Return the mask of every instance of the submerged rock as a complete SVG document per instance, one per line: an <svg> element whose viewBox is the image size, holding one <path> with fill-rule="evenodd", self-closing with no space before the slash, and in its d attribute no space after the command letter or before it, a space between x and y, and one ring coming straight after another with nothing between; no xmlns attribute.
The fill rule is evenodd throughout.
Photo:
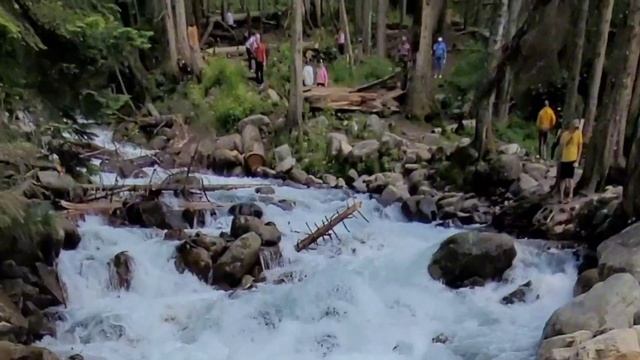
<svg viewBox="0 0 640 360"><path fill-rule="evenodd" d="M503 234L472 232L464 232L452 236L445 240L433 256L428 267L429 274L436 280L443 281L448 287L458 288L470 285L479 285L486 280L499 280L511 266L516 256L516 251L513 238Z"/></svg>
<svg viewBox="0 0 640 360"><path fill-rule="evenodd" d="M512 305L516 303L522 303L526 302L527 297L532 291L532 281L527 281L519 286L517 289L505 296L499 302L504 305Z"/></svg>
<svg viewBox="0 0 640 360"><path fill-rule="evenodd" d="M180 272L184 272L184 270L188 270L195 275L202 281L208 283L211 276L211 272L213 264L212 259L209 253L206 249L196 246L186 241L179 245L176 249L178 256L176 259L176 269Z"/></svg>
<svg viewBox="0 0 640 360"><path fill-rule="evenodd" d="M555 311L545 325L542 338L550 338L555 336L569 334L581 330L595 332L603 328L630 328L633 324L634 314L640 307L640 286L635 278L629 274L624 273L613 275L603 282L596 284L588 292L576 297L572 301Z"/></svg>
<svg viewBox="0 0 640 360"><path fill-rule="evenodd" d="M131 283L133 275L133 266L134 262L132 257L125 251L122 251L114 256L112 260L109 262L110 272L110 282L112 286L116 289L120 289L129 290L131 286Z"/></svg>

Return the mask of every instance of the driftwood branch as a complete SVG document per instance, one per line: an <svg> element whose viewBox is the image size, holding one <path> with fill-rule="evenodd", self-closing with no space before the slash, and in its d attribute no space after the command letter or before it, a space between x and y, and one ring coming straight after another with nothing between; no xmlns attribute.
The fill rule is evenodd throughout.
<svg viewBox="0 0 640 360"><path fill-rule="evenodd" d="M312 232L298 242L295 246L295 250L299 252L307 248L311 245L315 243L320 239L326 236L338 225L347 219L351 218L354 213L358 212L361 206L361 202L356 202L341 212L337 213L329 219L324 220L321 226L317 227L315 231Z"/></svg>

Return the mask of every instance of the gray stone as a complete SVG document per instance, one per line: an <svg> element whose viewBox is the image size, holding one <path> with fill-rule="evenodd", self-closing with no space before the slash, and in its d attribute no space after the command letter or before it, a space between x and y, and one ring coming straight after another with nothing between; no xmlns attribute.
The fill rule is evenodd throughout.
<svg viewBox="0 0 640 360"><path fill-rule="evenodd" d="M506 144L499 147L498 150L501 154L510 155L516 155L520 152L520 148L521 149L519 145L515 143L511 143L513 144Z"/></svg>
<svg viewBox="0 0 640 360"><path fill-rule="evenodd" d="M258 114L259 115L253 115L246 118L237 123L238 129L241 134L245 126L250 125L254 126L259 129L264 128L270 128L272 124L270 119L266 116Z"/></svg>
<svg viewBox="0 0 640 360"><path fill-rule="evenodd" d="M308 175L306 172L299 168L295 167L296 168L291 169L288 175L290 180L297 183L307 185L307 181Z"/></svg>
<svg viewBox="0 0 640 360"><path fill-rule="evenodd" d="M613 275L604 281L595 285L587 292L574 298L572 301L555 311L545 325L542 338L549 338L560 335L569 334L581 330L595 332L603 328L628 328L633 326L634 314L640 306L640 286L635 278L629 274L623 273Z"/></svg>
<svg viewBox="0 0 640 360"><path fill-rule="evenodd" d="M570 357L561 357L565 354L573 355L576 351L577 346L593 338L593 332L582 330L573 333L554 337L542 341L538 350L537 359L542 360L570 360Z"/></svg>
<svg viewBox="0 0 640 360"><path fill-rule="evenodd" d="M380 119L377 115L373 114L368 116L366 122L365 127L366 131L371 133L377 137L382 136L387 129L387 126L384 121Z"/></svg>
<svg viewBox="0 0 640 360"><path fill-rule="evenodd" d="M229 248L213 267L213 281L218 284L223 283L229 286L235 287L241 283L242 277L250 272L257 262L262 241L256 233L251 232L244 235L232 243Z"/></svg>
<svg viewBox="0 0 640 360"><path fill-rule="evenodd" d="M578 276L575 283L573 291L573 295L576 296L583 294L590 290L594 285L600 282L600 278L598 273L598 269L589 269Z"/></svg>
<svg viewBox="0 0 640 360"><path fill-rule="evenodd" d="M241 135L237 133L227 135L223 136L216 139L215 144L215 149L224 149L232 151L234 150L239 152L242 151L242 139Z"/></svg>
<svg viewBox="0 0 640 360"><path fill-rule="evenodd" d="M276 162L275 170L278 172L283 173L287 172L292 169L296 165L296 161L293 157L289 145L285 144L274 149L274 154Z"/></svg>
<svg viewBox="0 0 640 360"><path fill-rule="evenodd" d="M259 186L261 187L257 187L254 189L255 193L263 195L274 195L275 193L275 191L273 187L269 186Z"/></svg>
<svg viewBox="0 0 640 360"><path fill-rule="evenodd" d="M350 155L350 159L354 162L358 162L368 160L373 158L378 155L378 151L380 147L380 143L376 140L365 140L354 144L354 145Z"/></svg>
<svg viewBox="0 0 640 360"><path fill-rule="evenodd" d="M323 174L322 177L322 181L328 185L329 187L334 188L337 186L337 178L334 176L330 174Z"/></svg>
<svg viewBox="0 0 640 360"><path fill-rule="evenodd" d="M600 279L604 280L613 274L621 272L628 272L640 281L640 222L630 226L623 231L611 237L600 244L597 249Z"/></svg>
<svg viewBox="0 0 640 360"><path fill-rule="evenodd" d="M416 221L428 224L438 219L438 213L435 199L429 196L418 195L405 198L401 206L402 213L411 221Z"/></svg>
<svg viewBox="0 0 640 360"><path fill-rule="evenodd" d="M464 286L474 279L482 281L501 279L503 275L511 266L516 256L516 251L513 238L504 234L472 232L463 232L452 236L445 240L433 256L427 270L433 279L443 281L448 287L459 288Z"/></svg>
<svg viewBox="0 0 640 360"><path fill-rule="evenodd" d="M404 199L409 197L409 194L406 188L399 188L393 185L387 186L378 199L378 202L385 207L390 205L396 202L400 202Z"/></svg>
<svg viewBox="0 0 640 360"><path fill-rule="evenodd" d="M346 135L341 133L332 132L327 134L328 148L328 152L332 157L345 158L349 155L352 150L352 147L349 143L348 139Z"/></svg>

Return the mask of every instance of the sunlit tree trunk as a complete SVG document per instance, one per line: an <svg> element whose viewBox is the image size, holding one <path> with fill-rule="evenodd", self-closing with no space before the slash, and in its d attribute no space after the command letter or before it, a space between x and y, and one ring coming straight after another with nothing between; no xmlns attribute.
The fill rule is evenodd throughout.
<svg viewBox="0 0 640 360"><path fill-rule="evenodd" d="M596 133L598 134L589 145L585 166L585 170L579 185L580 188L590 192L604 188L610 168L614 164L618 139L627 120L632 92L634 77L637 70L638 58L640 54L640 49L637 45L640 38L640 0L631 0L625 28L616 43L614 58L614 68L612 79L608 82L604 99L607 111L602 113L603 115L596 125Z"/></svg>
<svg viewBox="0 0 640 360"><path fill-rule="evenodd" d="M423 119L428 113L430 109L429 84L431 79L432 61L431 51L432 45L432 38L435 15L434 17L435 8L433 0L421 0L421 16L419 46L417 54L412 78L409 85L408 98L408 113L418 119Z"/></svg>
<svg viewBox="0 0 640 360"><path fill-rule="evenodd" d="M377 32L376 36L377 44L376 43L377 55L380 57L386 57L386 36L387 20L388 0L378 0L377 21Z"/></svg>
<svg viewBox="0 0 640 360"><path fill-rule="evenodd" d="M347 59L350 64L353 64L354 58L350 32L348 16L346 8L345 0L339 0L340 25L345 34L346 52L348 57Z"/></svg>
<svg viewBox="0 0 640 360"><path fill-rule="evenodd" d="M603 70L608 42L608 37L612 16L614 0L599 0L599 21L596 44L596 52L590 73L588 98L586 106L585 115L584 137L585 142L589 142L593 128L597 111Z"/></svg>
<svg viewBox="0 0 640 360"><path fill-rule="evenodd" d="M368 55L371 54L372 44L372 18L373 0L364 0L363 13L363 29L362 33L363 49L364 54Z"/></svg>
<svg viewBox="0 0 640 360"><path fill-rule="evenodd" d="M294 58L291 67L291 81L289 93L289 105L287 119L289 128L300 127L302 123L303 115L303 87L302 78L303 56L302 52L303 34L303 0L292 0L292 12L291 33L290 31L292 53Z"/></svg>
<svg viewBox="0 0 640 360"><path fill-rule="evenodd" d="M476 127L474 144L480 158L482 159L485 153L489 150L493 150L494 145L493 126L492 128L493 116L493 110L496 90L494 89L487 95L477 101L478 107L478 115L476 121ZM502 44L503 44L509 9L509 0L501 0L496 3L497 8L489 42L489 51L488 68L490 77L494 77L497 72L497 68L500 57Z"/></svg>
<svg viewBox="0 0 640 360"><path fill-rule="evenodd" d="M509 117L509 110L513 85L513 69L511 66L507 65L505 69L505 74L499 88L499 92L497 102L497 121L503 123L508 121ZM511 0L509 3L508 28L506 32L505 42L509 42L516 32L520 22L520 14L523 0Z"/></svg>

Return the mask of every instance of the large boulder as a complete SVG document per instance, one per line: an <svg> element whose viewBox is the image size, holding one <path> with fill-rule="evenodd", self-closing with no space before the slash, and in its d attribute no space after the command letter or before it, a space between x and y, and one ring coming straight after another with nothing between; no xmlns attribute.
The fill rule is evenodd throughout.
<svg viewBox="0 0 640 360"><path fill-rule="evenodd" d="M345 134L341 133L332 132L327 134L328 146L328 153L332 156L330 157L346 158L352 150L352 146L349 144L349 140Z"/></svg>
<svg viewBox="0 0 640 360"><path fill-rule="evenodd" d="M593 332L582 330L574 333L553 337L542 341L538 350L537 359L540 360L569 360L569 356L574 354L577 346L593 338Z"/></svg>
<svg viewBox="0 0 640 360"><path fill-rule="evenodd" d="M229 248L213 267L213 282L219 284L225 284L232 287L238 286L241 282L244 275L249 273L253 268L258 260L260 248L262 242L259 236L255 233L251 232L242 236L231 244Z"/></svg>
<svg viewBox="0 0 640 360"><path fill-rule="evenodd" d="M201 247L195 245L188 241L186 241L177 246L176 251L178 255L175 262L176 268L181 273L188 270L199 278L202 282L209 282L211 275L212 265L213 267L211 256L207 250Z"/></svg>
<svg viewBox="0 0 640 360"><path fill-rule="evenodd" d="M623 273L613 275L606 280L593 286L588 292L576 297L572 301L555 311L545 325L543 332L544 340L555 336L569 334L581 330L586 330L594 332L604 328L630 328L633 324L634 313L640 308L640 286L635 278L629 274Z"/></svg>
<svg viewBox="0 0 640 360"><path fill-rule="evenodd" d="M291 148L286 143L274 149L274 155L276 163L275 170L278 172L285 173L292 169L295 165L296 161L292 154Z"/></svg>
<svg viewBox="0 0 640 360"><path fill-rule="evenodd" d="M354 144L350 156L350 160L355 163L372 159L378 157L378 152L380 145L379 141L375 140L365 140Z"/></svg>
<svg viewBox="0 0 640 360"><path fill-rule="evenodd" d="M255 217L261 219L263 215L263 211L261 207L255 203L249 202L245 202L243 203L237 203L230 207L229 212L228 210L229 215L236 216L242 215L245 216L250 216Z"/></svg>
<svg viewBox="0 0 640 360"><path fill-rule="evenodd" d="M26 346L5 341L0 341L0 359L7 360L61 360L54 353L44 348L33 346Z"/></svg>
<svg viewBox="0 0 640 360"><path fill-rule="evenodd" d="M590 269L585 271L579 275L574 286L573 294L576 296L583 294L590 290L594 285L600 282L600 278L598 272L598 270L594 268L595 269Z"/></svg>
<svg viewBox="0 0 640 360"><path fill-rule="evenodd" d="M379 116L372 114L367 117L365 125L365 131L370 133L376 137L382 136L387 129L387 126L383 120Z"/></svg>
<svg viewBox="0 0 640 360"><path fill-rule="evenodd" d="M452 236L445 240L434 254L428 267L429 274L436 280L440 280L450 287L458 288L473 284L480 284L489 280L499 280L511 266L516 256L516 251L514 243L514 239L505 234L472 232L463 232Z"/></svg>
<svg viewBox="0 0 640 360"><path fill-rule="evenodd" d="M261 239L264 246L272 246L277 245L280 241L282 236L276 225L272 222L265 223L261 220L255 217L249 216L237 216L233 219L230 231L230 235L235 238L238 238L248 233L253 232L257 234Z"/></svg>
<svg viewBox="0 0 640 360"><path fill-rule="evenodd" d="M240 121L237 126L240 133L242 133L244 129L247 125L251 125L259 129L270 129L272 124L270 119L266 116L258 114L259 115L252 115Z"/></svg>
<svg viewBox="0 0 640 360"><path fill-rule="evenodd" d="M638 340L638 335L634 329L615 329L578 345L574 357L576 359L594 360L605 359L614 359L620 355L632 352L640 352L640 346Z"/></svg>
<svg viewBox="0 0 640 360"><path fill-rule="evenodd" d="M599 274L601 279L605 279L615 273L626 272L634 276L636 280L640 280L640 223L636 223L619 233L601 243L597 249L599 268Z"/></svg>

